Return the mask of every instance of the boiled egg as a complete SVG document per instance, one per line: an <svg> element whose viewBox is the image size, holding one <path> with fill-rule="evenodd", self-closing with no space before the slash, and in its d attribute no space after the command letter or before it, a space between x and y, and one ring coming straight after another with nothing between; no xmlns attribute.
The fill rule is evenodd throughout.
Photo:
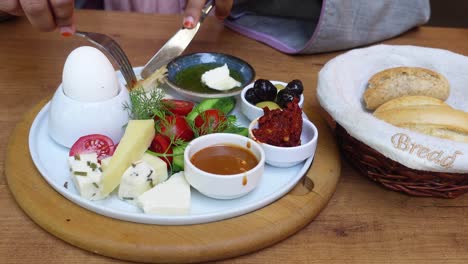
<svg viewBox="0 0 468 264"><path fill-rule="evenodd" d="M63 70L62 81L63 91L65 95L75 100L85 102L94 102L107 100L116 96L119 92L119 85L116 73L111 62L108 59L101 51L96 48L88 46L82 46L72 51L67 58Z"/></svg>
<svg viewBox="0 0 468 264"><path fill-rule="evenodd" d="M110 137L115 143L119 142L125 131L125 126L130 118L124 106L130 106L129 91L120 83L112 65L105 55L96 48L85 46L73 50L69 55L64 65L62 83L57 89L50 103L48 125L48 134L55 142L68 148L72 146L76 140L83 136L91 134L101 134Z"/></svg>

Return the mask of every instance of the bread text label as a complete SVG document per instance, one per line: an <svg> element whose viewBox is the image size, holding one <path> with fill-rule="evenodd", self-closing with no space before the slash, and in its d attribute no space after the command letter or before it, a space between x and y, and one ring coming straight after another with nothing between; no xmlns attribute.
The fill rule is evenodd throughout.
<svg viewBox="0 0 468 264"><path fill-rule="evenodd" d="M400 150L405 151L418 157L424 159L439 165L442 167L447 168L453 167L452 166L458 156L464 154L460 151L455 151L452 155L446 154L441 150L433 150L420 144L412 142L410 137L403 133L398 133L392 136L391 141L394 147Z"/></svg>

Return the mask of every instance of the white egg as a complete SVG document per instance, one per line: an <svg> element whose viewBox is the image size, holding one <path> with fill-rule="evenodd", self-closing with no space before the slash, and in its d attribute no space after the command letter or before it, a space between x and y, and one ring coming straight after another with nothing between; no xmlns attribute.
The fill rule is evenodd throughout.
<svg viewBox="0 0 468 264"><path fill-rule="evenodd" d="M93 47L87 46L82 46L72 51L67 58L63 69L62 82L63 90L65 94L72 99L85 102L92 102L103 101L115 97L119 91L119 86L117 76L112 64L104 54L99 50Z"/></svg>

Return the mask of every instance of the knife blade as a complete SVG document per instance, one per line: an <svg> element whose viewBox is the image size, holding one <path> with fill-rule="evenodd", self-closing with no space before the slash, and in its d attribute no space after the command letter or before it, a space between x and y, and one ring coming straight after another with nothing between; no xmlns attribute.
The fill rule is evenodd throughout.
<svg viewBox="0 0 468 264"><path fill-rule="evenodd" d="M202 10L202 13L199 21L194 28L188 29L183 27L170 39L166 42L163 46L146 64L143 69L140 76L144 79L150 76L155 71L160 68L175 57L179 56L187 47L194 37L200 28L201 24L212 9L214 5L214 0L208 0Z"/></svg>

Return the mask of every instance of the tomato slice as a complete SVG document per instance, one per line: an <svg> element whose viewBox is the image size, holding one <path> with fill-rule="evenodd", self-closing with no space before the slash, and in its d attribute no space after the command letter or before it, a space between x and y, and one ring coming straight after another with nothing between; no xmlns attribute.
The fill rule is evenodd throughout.
<svg viewBox="0 0 468 264"><path fill-rule="evenodd" d="M153 139L151 144L149 148L152 151L159 154L167 154L172 155L173 151L171 147L171 143L170 139L166 136L161 134L157 134ZM171 165L173 158L172 156L167 156L161 155L157 157L159 157L164 161L165 161L169 168L170 164Z"/></svg>
<svg viewBox="0 0 468 264"><path fill-rule="evenodd" d="M202 112L195 118L194 123L199 132L199 135L203 135L211 133L218 132L224 128L223 124L226 124L226 118L224 114L224 113L217 109L209 109L203 112Z"/></svg>
<svg viewBox="0 0 468 264"><path fill-rule="evenodd" d="M167 115L164 120L160 121L160 132L170 138L174 140L180 139L186 141L191 141L194 137L194 133L185 118L185 117L178 115Z"/></svg>
<svg viewBox="0 0 468 264"><path fill-rule="evenodd" d="M107 157L112 156L116 148L112 139L104 135L98 134L91 134L79 138L72 146L69 153L69 156L73 156L79 154L93 153L97 153L98 162Z"/></svg>
<svg viewBox="0 0 468 264"><path fill-rule="evenodd" d="M192 102L183 100L173 99L163 99L162 101L164 102L169 111L176 115L179 115L186 116L191 112L194 107L195 104Z"/></svg>

